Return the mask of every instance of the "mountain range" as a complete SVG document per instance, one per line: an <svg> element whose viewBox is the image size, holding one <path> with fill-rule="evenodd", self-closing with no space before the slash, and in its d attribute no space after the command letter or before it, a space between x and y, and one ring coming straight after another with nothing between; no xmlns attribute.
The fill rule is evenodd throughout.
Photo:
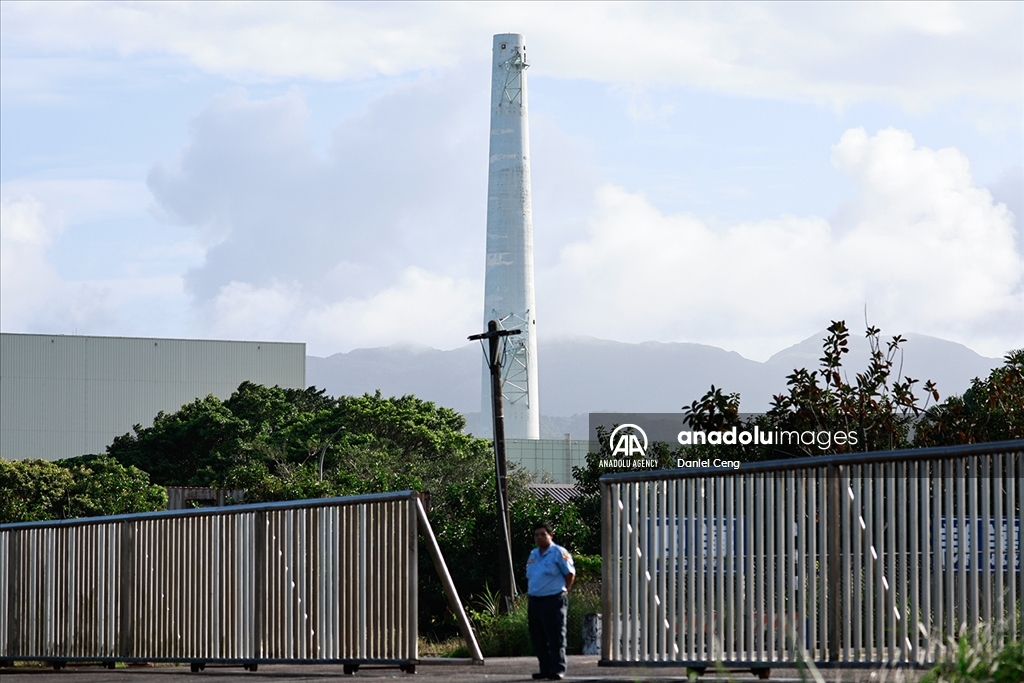
<svg viewBox="0 0 1024 683"><path fill-rule="evenodd" d="M588 412L675 412L704 394L712 385L741 395L742 412L761 412L768 408L773 395L786 391L786 376L798 368L818 369L824 330L760 362L716 347L694 343L670 342L625 343L588 337L541 338L538 343L539 376L542 438L586 438ZM306 384L326 389L330 395L359 395L379 389L385 396L411 394L457 410L467 416L467 431L485 436L490 434L490 415L481 421L483 354L479 345L472 344L449 351L406 345L355 350L326 357L307 356ZM964 345L921 334L908 334L896 363L906 377L936 381L941 397L963 393L973 377L983 377L1003 361L979 355ZM844 369L850 379L866 367L870 352L867 339L851 337L850 352L844 356Z"/></svg>

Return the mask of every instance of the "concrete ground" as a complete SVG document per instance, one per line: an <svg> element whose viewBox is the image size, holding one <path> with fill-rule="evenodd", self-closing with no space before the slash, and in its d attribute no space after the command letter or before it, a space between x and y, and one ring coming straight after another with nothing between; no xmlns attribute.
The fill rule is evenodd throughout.
<svg viewBox="0 0 1024 683"><path fill-rule="evenodd" d="M22 666L0 669L1 683L43 683L47 680L72 678L79 683L202 683L205 677L211 683L272 683L276 681L304 681L317 682L335 679L399 679L409 681L454 681L458 683L508 683L532 680L531 673L538 669L534 658L490 658L482 665L420 664L414 676L392 668L362 666L354 676L344 676L340 665L261 665L256 673L246 671L239 667L209 665L203 672L192 674L188 665L168 665L120 668L109 670L99 666L71 665L60 671L40 666ZM567 681L621 682L625 683L687 681L686 671L678 668L643 668L599 667L596 656L569 656ZM828 683L915 683L924 672L911 670L821 669L822 680ZM754 683L758 679L747 670L722 674L709 671L699 681ZM782 683L798 683L816 680L810 673L789 669L772 669L770 679Z"/></svg>

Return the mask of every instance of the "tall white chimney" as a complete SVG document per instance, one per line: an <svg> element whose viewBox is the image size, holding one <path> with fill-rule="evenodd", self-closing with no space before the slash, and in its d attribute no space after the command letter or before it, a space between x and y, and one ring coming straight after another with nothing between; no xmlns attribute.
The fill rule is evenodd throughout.
<svg viewBox="0 0 1024 683"><path fill-rule="evenodd" d="M533 243L526 69L529 65L524 36L520 34L499 34L494 36L493 51L486 254L484 328L491 319L499 321L499 329L521 329L523 334L507 337L507 352L502 363L505 433L508 438L539 439L539 416ZM491 412L490 379L485 363L483 374L482 420L485 425Z"/></svg>

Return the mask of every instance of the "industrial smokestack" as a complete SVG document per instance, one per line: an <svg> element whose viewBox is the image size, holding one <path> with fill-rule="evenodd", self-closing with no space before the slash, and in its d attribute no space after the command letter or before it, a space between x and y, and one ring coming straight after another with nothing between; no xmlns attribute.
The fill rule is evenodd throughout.
<svg viewBox="0 0 1024 683"><path fill-rule="evenodd" d="M524 36L520 34L499 34L494 36L493 53L487 224L484 326L491 320L497 320L501 329L522 329L522 334L507 337L507 350L502 363L502 371L506 437L539 439L539 416L536 339L536 321L526 69L529 65ZM483 378L482 416L491 412L488 371L485 364Z"/></svg>

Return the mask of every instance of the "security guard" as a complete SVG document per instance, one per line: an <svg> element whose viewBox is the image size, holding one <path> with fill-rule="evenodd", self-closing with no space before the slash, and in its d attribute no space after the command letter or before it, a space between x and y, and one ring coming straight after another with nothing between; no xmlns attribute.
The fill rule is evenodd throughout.
<svg viewBox="0 0 1024 683"><path fill-rule="evenodd" d="M572 557L566 549L553 543L553 530L548 522L540 522L534 526L534 540L537 547L531 551L526 568L528 587L528 621L532 645L540 666L540 672L533 674L533 679L562 680L566 670L566 624L568 603L567 594L575 579L575 569Z"/></svg>

